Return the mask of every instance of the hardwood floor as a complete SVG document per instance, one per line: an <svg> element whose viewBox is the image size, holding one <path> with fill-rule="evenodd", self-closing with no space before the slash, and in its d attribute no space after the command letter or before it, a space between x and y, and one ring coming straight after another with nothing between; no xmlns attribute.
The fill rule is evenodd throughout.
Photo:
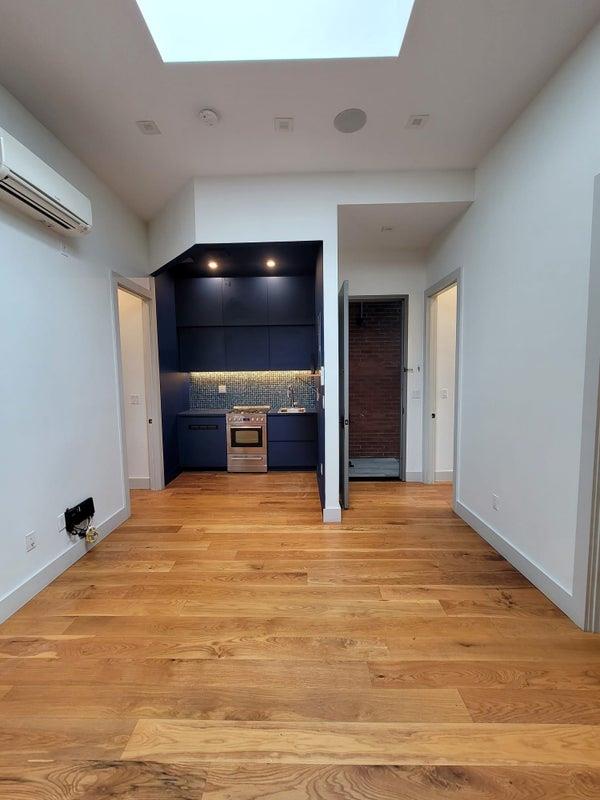
<svg viewBox="0 0 600 800"><path fill-rule="evenodd" d="M361 482L352 486L352 507L341 526L322 526L313 474L183 474L164 493L133 492L133 517L0 628L0 798L14 800L302 800L448 800L591 800L600 798L600 638L581 632L450 510L450 487Z"/></svg>

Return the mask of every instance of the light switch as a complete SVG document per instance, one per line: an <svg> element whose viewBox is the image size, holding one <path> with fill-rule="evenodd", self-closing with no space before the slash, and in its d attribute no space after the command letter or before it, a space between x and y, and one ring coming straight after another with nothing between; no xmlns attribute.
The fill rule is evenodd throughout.
<svg viewBox="0 0 600 800"><path fill-rule="evenodd" d="M420 399L421 397L421 391L418 389L414 389L416 390L412 390L411 394L411 398L414 399Z"/></svg>
<svg viewBox="0 0 600 800"><path fill-rule="evenodd" d="M219 384L218 387L218 393L221 394L225 394L227 391L227 386L224 384Z"/></svg>
<svg viewBox="0 0 600 800"><path fill-rule="evenodd" d="M132 394L130 397L130 404L133 405L140 405L140 395L138 394Z"/></svg>
<svg viewBox="0 0 600 800"><path fill-rule="evenodd" d="M448 399L448 389L441 389L440 392L440 398L446 400L444 399Z"/></svg>

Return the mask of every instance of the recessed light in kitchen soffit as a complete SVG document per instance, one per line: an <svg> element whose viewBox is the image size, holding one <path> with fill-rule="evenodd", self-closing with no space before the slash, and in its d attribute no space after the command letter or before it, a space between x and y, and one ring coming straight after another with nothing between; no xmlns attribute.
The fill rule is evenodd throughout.
<svg viewBox="0 0 600 800"><path fill-rule="evenodd" d="M218 0L136 0L163 62L215 62L396 57L400 51L415 0Z"/></svg>

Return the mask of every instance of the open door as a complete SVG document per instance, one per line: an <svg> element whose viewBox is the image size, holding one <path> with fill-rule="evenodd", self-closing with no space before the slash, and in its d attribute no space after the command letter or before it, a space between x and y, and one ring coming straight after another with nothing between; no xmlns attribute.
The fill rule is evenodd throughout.
<svg viewBox="0 0 600 800"><path fill-rule="evenodd" d="M339 397L340 441L339 445L340 459L340 503L343 509L349 509L349 285L348 281L344 281L339 293Z"/></svg>

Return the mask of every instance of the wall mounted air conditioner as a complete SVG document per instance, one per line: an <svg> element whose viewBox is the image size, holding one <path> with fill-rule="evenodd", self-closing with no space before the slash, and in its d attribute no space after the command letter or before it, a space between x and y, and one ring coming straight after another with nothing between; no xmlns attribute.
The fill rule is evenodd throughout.
<svg viewBox="0 0 600 800"><path fill-rule="evenodd" d="M92 228L92 214L90 200L55 171L8 133L0 127L0 199L10 203L47 226L63 234L74 236L87 233Z"/></svg>

